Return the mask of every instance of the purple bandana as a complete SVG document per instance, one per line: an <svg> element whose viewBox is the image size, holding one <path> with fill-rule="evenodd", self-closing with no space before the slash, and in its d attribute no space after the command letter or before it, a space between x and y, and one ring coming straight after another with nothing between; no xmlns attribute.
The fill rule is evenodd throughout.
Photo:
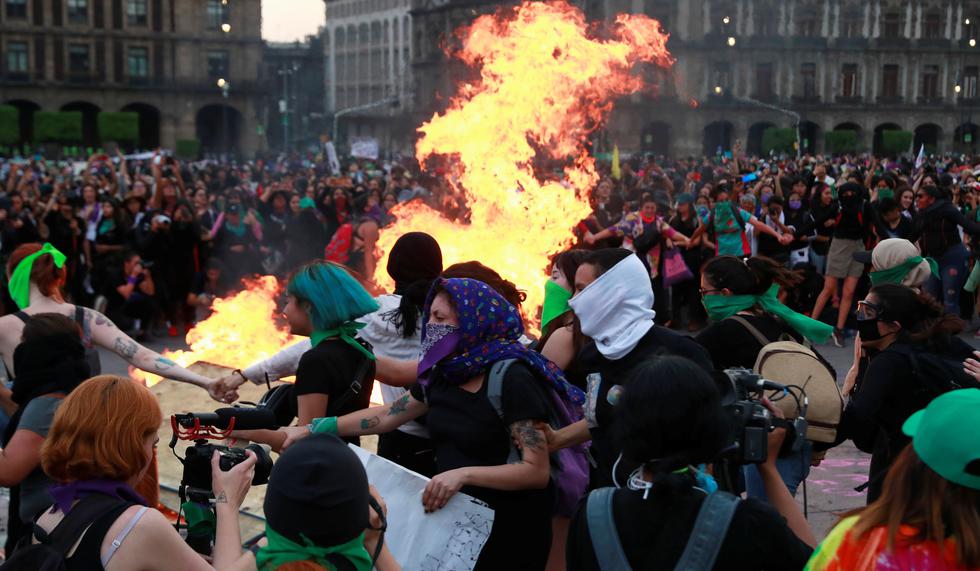
<svg viewBox="0 0 980 571"><path fill-rule="evenodd" d="M97 479L95 480L77 481L62 485L53 485L49 487L49 492L55 502L54 506L63 514L70 512L73 502L95 493L116 497L122 500L147 506L146 500L141 496L127 483L114 480Z"/></svg>

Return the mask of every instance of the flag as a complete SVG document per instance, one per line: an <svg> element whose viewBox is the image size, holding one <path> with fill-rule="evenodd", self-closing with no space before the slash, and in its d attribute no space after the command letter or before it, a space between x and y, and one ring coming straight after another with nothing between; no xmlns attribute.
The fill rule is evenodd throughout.
<svg viewBox="0 0 980 571"><path fill-rule="evenodd" d="M619 155L618 145L614 145L613 153L612 158L612 165L611 169L612 177L618 181L621 177L621 171Z"/></svg>
<svg viewBox="0 0 980 571"><path fill-rule="evenodd" d="M915 162L915 168L920 170L925 161L925 155L924 144L921 144L919 152Z"/></svg>

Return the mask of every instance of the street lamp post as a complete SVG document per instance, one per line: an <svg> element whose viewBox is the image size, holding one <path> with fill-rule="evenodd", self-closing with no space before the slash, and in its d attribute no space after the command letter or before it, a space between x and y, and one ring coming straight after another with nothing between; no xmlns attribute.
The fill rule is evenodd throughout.
<svg viewBox="0 0 980 571"><path fill-rule="evenodd" d="M223 78L219 78L217 82L218 87L221 89L222 96L225 102L222 106L222 147L225 153L228 154L228 107L227 100L229 96L230 87L230 83Z"/></svg>
<svg viewBox="0 0 980 571"><path fill-rule="evenodd" d="M298 65L294 64L290 66L284 66L279 69L278 74L283 78L283 97L279 103L279 110L282 115L283 135L283 151L288 152L290 147L289 140L289 115L290 111L289 90L289 79L298 69Z"/></svg>
<svg viewBox="0 0 980 571"><path fill-rule="evenodd" d="M797 158L800 158L802 154L802 141L800 129L801 125L801 115L794 111L750 98L745 98L732 96L732 100L741 103L771 110L787 115L794 119L797 137Z"/></svg>

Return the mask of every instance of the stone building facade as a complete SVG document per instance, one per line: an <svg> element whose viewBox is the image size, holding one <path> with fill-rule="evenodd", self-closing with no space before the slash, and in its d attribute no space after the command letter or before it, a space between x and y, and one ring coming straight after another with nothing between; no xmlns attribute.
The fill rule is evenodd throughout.
<svg viewBox="0 0 980 571"><path fill-rule="evenodd" d="M251 156L264 145L256 131L258 94L262 91L259 74L262 55L261 24L261 0L0 0L0 101L20 108L22 138L32 139L30 115L35 111L77 110L83 112L84 145L97 144L96 116L99 111L134 111L140 114L140 148L174 148L179 139L199 139L204 153L236 152ZM223 79L224 90L217 85Z"/></svg>
<svg viewBox="0 0 980 571"><path fill-rule="evenodd" d="M303 150L318 147L320 135L327 132L328 118L326 113L325 78L325 57L322 34L310 35L303 41L285 43L267 42L263 50L262 69L260 74L267 89L259 106L260 120L265 127L266 140L271 149Z"/></svg>
<svg viewBox="0 0 980 571"><path fill-rule="evenodd" d="M610 18L621 12L645 13L660 20L671 36L668 47L678 60L672 71L645 70L651 88L618 102L600 141L629 152L651 152L676 156L709 154L728 149L739 139L749 151L760 150L763 131L770 126L795 127L798 119L805 150L824 151L824 133L837 129L857 130L861 149L879 147L882 131L896 129L914 132L916 149L920 143L937 152L976 152L980 114L980 46L980 0L583 0L580 4L591 19ZM424 119L441 108L464 71L448 63L440 47L457 27L502 4L475 0L413 0L415 99L414 120Z"/></svg>
<svg viewBox="0 0 980 571"><path fill-rule="evenodd" d="M335 136L342 144L358 137L375 137L382 149L411 151L411 130L405 112L412 104L412 21L409 14L410 0L326 0L326 24L322 38L325 52L326 108L329 116L342 112L337 120L339 132Z"/></svg>

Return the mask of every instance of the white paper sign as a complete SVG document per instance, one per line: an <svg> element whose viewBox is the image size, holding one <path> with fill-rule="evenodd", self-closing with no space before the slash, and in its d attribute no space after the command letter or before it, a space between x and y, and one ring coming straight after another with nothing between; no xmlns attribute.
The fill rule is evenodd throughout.
<svg viewBox="0 0 980 571"><path fill-rule="evenodd" d="M379 148L377 140L372 138L355 139L351 143L351 156L355 158L361 158L375 160L378 158L379 152Z"/></svg>
<svg viewBox="0 0 980 571"><path fill-rule="evenodd" d="M379 491L388 507L387 530L384 540L404 571L471 571L490 534L495 513L482 502L462 493L455 494L445 507L431 514L425 513L420 499L429 479L358 447L350 445L365 466L369 482Z"/></svg>

